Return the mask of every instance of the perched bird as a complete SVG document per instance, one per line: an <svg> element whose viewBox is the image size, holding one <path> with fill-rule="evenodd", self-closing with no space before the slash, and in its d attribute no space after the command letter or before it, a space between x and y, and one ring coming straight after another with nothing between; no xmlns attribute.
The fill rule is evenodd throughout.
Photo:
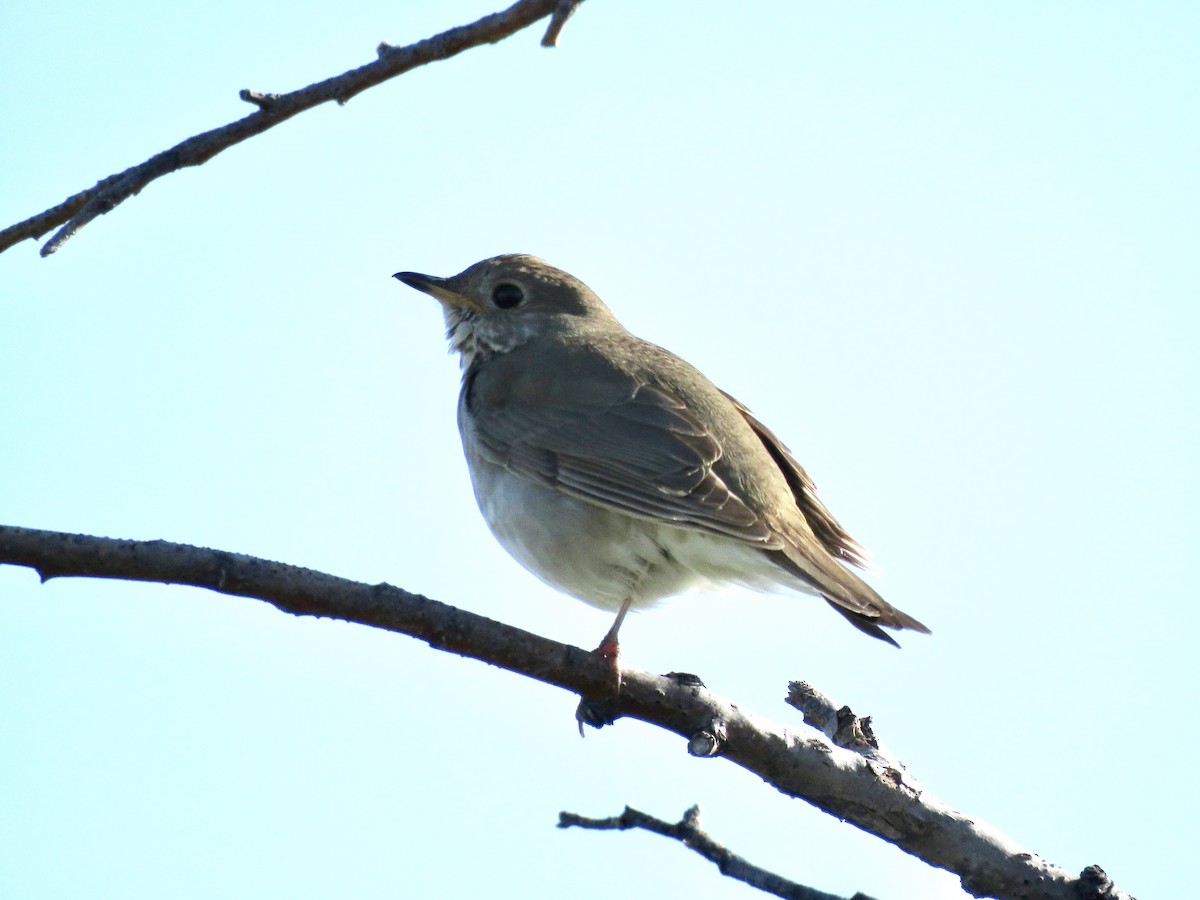
<svg viewBox="0 0 1200 900"><path fill-rule="evenodd" d="M460 353L463 372L457 419L478 505L492 533L509 554L544 582L593 606L616 611L616 618L597 651L616 662L619 630L627 612L690 588L733 583L757 589L789 588L822 598L862 632L896 645L883 628L929 631L920 621L890 605L844 564L864 565L864 552L815 496L814 483L780 440L744 406L679 357L628 332L593 291L576 278L530 255L502 255L479 262L449 279L402 271L393 277L441 302L451 349Z"/></svg>

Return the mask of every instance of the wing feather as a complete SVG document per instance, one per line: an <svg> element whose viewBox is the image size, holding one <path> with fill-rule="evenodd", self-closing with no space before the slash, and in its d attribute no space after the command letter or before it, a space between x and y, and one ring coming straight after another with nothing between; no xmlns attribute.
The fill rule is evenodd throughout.
<svg viewBox="0 0 1200 900"><path fill-rule="evenodd" d="M603 402L564 408L561 404L513 402L472 410L472 430L479 447L492 462L574 496L640 516L659 519L755 543L774 543L769 526L713 471L723 449L703 423L679 399L659 387L632 382L621 396L606 396Z"/></svg>
<svg viewBox="0 0 1200 900"><path fill-rule="evenodd" d="M735 406L760 439L786 478L801 512L818 540L827 552L835 558L862 568L869 568L868 553L833 516L817 496L815 483L781 440L734 397L724 394Z"/></svg>

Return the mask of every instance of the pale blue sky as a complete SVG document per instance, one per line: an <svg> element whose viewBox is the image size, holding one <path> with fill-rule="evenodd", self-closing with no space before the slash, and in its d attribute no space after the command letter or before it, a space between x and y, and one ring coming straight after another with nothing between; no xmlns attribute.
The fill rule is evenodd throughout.
<svg viewBox="0 0 1200 900"><path fill-rule="evenodd" d="M788 678L805 678L863 714L931 792L1071 871L1096 862L1136 896L1176 896L1195 842L1197 790L1174 754L1198 742L1194 641L1200 302L1200 8L1193 4L658 4L588 0L549 52L535 29L294 120L202 166L157 182L43 261L29 242L0 257L0 522L218 547L402 586L576 645L594 646L609 618L542 586L495 546L474 507L453 421L459 371L445 354L437 305L389 279L400 268L447 275L496 252L533 252L589 282L629 328L682 354L766 420L811 471L827 504L877 559L876 588L935 632L902 637L902 652L863 638L818 602L740 593L679 598L627 622L621 640L628 663L655 671L687 670L757 713L802 727L782 701ZM965 897L954 879L773 790L725 762L689 760L680 741L632 721L578 739L571 696L395 636L184 588L64 580L41 586L29 571L0 568L0 896L18 898L533 896L755 896L685 850L650 835L557 832L557 811L612 815L626 803L670 819L698 801L712 835L756 862L824 890L898 900ZM237 90L285 91L370 60L376 42L408 43L498 8L480 0L423 4L17 3L0 12L0 57L9 76L0 98L0 225L21 219L189 135L248 113Z"/></svg>

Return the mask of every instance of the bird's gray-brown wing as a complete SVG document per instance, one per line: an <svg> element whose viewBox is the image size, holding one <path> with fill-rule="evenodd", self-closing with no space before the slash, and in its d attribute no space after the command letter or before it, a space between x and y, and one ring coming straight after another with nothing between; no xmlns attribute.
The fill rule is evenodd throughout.
<svg viewBox="0 0 1200 900"><path fill-rule="evenodd" d="M866 551L841 525L817 497L815 483L781 440L737 399L726 393L721 392L737 409L759 438L785 477L801 512L816 537L828 553L834 557L862 568L868 565Z"/></svg>
<svg viewBox="0 0 1200 900"><path fill-rule="evenodd" d="M591 379L586 389L565 400L558 384L535 384L517 372L489 371L477 379L468 374L463 401L470 412L474 439L488 461L565 493L641 517L664 521L767 546L779 545L767 524L713 471L723 449L707 428L678 398L664 390L625 375Z"/></svg>

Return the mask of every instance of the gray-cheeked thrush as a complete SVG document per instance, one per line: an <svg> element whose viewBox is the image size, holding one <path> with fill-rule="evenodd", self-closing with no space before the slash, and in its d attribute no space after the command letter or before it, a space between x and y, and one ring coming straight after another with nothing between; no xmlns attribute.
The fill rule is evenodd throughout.
<svg viewBox="0 0 1200 900"><path fill-rule="evenodd" d="M731 583L758 589L789 588L822 598L861 631L895 645L881 627L929 632L923 624L889 604L842 563L864 565L864 552L817 498L812 480L778 438L742 405L677 356L626 331L596 294L576 278L529 255L504 255L485 260L448 279L402 271L393 277L441 302L451 349L460 353L463 373L457 419L478 505L497 541L523 566L552 587L618 615L598 651L616 661L618 631L627 611L692 588Z"/></svg>

